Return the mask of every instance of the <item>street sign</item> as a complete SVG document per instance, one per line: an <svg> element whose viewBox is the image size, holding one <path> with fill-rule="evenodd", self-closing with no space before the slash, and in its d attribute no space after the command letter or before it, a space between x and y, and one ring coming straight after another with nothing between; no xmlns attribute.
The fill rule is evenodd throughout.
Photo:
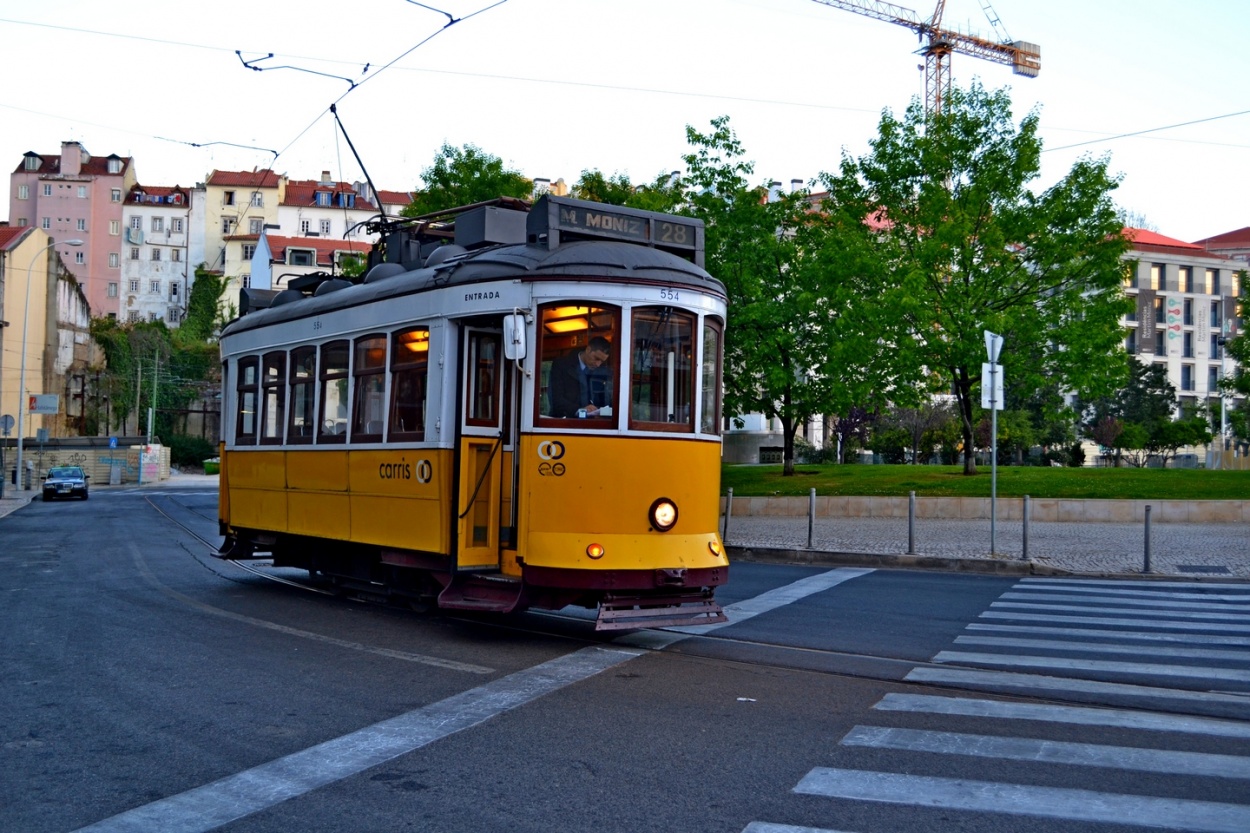
<svg viewBox="0 0 1250 833"><path fill-rule="evenodd" d="M54 394L40 394L29 396L28 412L32 414L40 414L55 415L59 413L59 396Z"/></svg>
<svg viewBox="0 0 1250 833"><path fill-rule="evenodd" d="M14 416L7 414L0 415L0 432L2 432L4 436L8 436L15 423Z"/></svg>
<svg viewBox="0 0 1250 833"><path fill-rule="evenodd" d="M1002 365L992 366L997 369L992 373L990 363L982 363L981 398L981 408L988 410L993 407L995 411L1003 410L1004 400L1004 374Z"/></svg>
<svg viewBox="0 0 1250 833"><path fill-rule="evenodd" d="M118 446L118 441L116 437L109 437L109 449L116 449Z"/></svg>

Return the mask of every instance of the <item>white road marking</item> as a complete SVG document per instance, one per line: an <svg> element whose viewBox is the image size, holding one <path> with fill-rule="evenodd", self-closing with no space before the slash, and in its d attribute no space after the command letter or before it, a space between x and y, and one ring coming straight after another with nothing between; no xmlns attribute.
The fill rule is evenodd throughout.
<svg viewBox="0 0 1250 833"><path fill-rule="evenodd" d="M1250 633L1250 625L1242 625L1223 623L1207 623L1170 620L1155 620L1086 616L1073 616L1053 614L1020 613L1000 611L986 611L980 614L980 618L1013 620L1018 621L1059 622L1078 624L1096 624L1129 627L1144 627L1167 628L1174 630L1210 630L1217 629L1224 632L1239 633Z"/></svg>
<svg viewBox="0 0 1250 833"><path fill-rule="evenodd" d="M955 809L1182 830L1198 833L1243 833L1250 828L1250 807L1201 801L1158 798L1153 796L1104 793L1088 790L1046 787L827 768L817 768L808 773L795 788L793 792L834 798L949 809Z"/></svg>
<svg viewBox="0 0 1250 833"><path fill-rule="evenodd" d="M1011 625L992 623L970 623L964 630L1058 635L1063 636L1080 636L1113 637L1120 640L1136 640L1148 642L1166 642L1192 644L1250 646L1250 637L1204 634L1162 633L1126 631L1087 628L1074 628L1022 625Z"/></svg>
<svg viewBox="0 0 1250 833"><path fill-rule="evenodd" d="M1221 613L1213 611L1196 612L1165 610L1156 611L1130 608L1098 607L1083 605L1072 605L997 601L990 604L992 608L1009 608L1027 610L1050 610L1097 614L1121 614L1139 616L1147 616L1172 617L1179 620L1198 620L1202 619L1243 621L1247 618L1245 613Z"/></svg>
<svg viewBox="0 0 1250 833"><path fill-rule="evenodd" d="M1242 585L1244 592L1237 594L1221 594L1197 592L1173 592L1135 588L1095 587L1085 586L1084 582L1070 582L1060 585L1040 585L1024 582L1015 585L1015 590L1039 594L1036 598L1042 598L1051 593L1098 594L1113 596L1219 601L1236 602L1250 602L1250 586ZM1203 585L1186 585L1193 588ZM1145 587L1153 587L1153 582Z"/></svg>
<svg viewBox="0 0 1250 833"><path fill-rule="evenodd" d="M888 693L874 706L876 710L914 712L1000 719L1039 721L1151 731L1175 732L1250 739L1250 722L1133 710L1055 705L897 693Z"/></svg>
<svg viewBox="0 0 1250 833"><path fill-rule="evenodd" d="M1051 657L1018 655L1009 655L975 652L942 651L934 657L933 661L939 663L1005 666L1123 674L1131 674L1199 679L1213 679L1240 682L1250 682L1250 670L1207 667Z"/></svg>
<svg viewBox="0 0 1250 833"><path fill-rule="evenodd" d="M831 830L823 828L817 828L787 825L762 822L751 822L741 833L842 833L842 831Z"/></svg>
<svg viewBox="0 0 1250 833"><path fill-rule="evenodd" d="M640 653L593 647L526 669L430 705L209 784L134 809L80 829L77 833L203 833L411 752L447 736L473 726L636 657Z"/></svg>
<svg viewBox="0 0 1250 833"><path fill-rule="evenodd" d="M1155 645L1137 645L1122 643L1106 643L969 635L962 635L955 638L955 643L964 644L1034 649L1060 650L1073 652L1147 655L1151 657L1170 657L1217 659L1250 662L1250 651L1207 649L1191 647L1162 647ZM1104 636L1118 638L1119 634L1103 632Z"/></svg>
<svg viewBox="0 0 1250 833"><path fill-rule="evenodd" d="M1143 582L1135 579L1080 579L1035 577L1037 578L1022 578L1019 585L1033 585L1094 586L1132 588L1143 589ZM1178 581L1150 581L1147 586L1151 588L1180 588L1192 590L1200 588L1207 589L1230 590L1246 592L1248 588L1245 583L1229 583Z"/></svg>
<svg viewBox="0 0 1250 833"><path fill-rule="evenodd" d="M1231 755L1055 741L1018 737L1002 737L949 732L865 726L855 726L841 741L842 745L989 758L1181 775L1250 779L1250 758Z"/></svg>
<svg viewBox="0 0 1250 833"><path fill-rule="evenodd" d="M1087 607L1096 604L1148 607L1164 611L1173 610L1196 610L1208 612L1250 612L1250 604L1236 604L1225 601L1214 601L1210 599L1199 601L1173 599L1156 596L1145 598L1123 596L1085 596L1078 594L1046 593L1010 591L1003 594L998 598L1008 600L1023 600L1053 602L1075 602L1084 603ZM1250 597L1242 597L1241 601L1248 601Z"/></svg>

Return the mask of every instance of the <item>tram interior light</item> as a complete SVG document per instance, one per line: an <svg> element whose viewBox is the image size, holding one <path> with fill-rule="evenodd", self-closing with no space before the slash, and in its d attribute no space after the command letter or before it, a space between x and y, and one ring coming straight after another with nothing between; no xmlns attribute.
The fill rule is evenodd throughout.
<svg viewBox="0 0 1250 833"><path fill-rule="evenodd" d="M428 331L422 330L416 330L401 334L399 340L410 352L427 352L429 345L429 336Z"/></svg>
<svg viewBox="0 0 1250 833"><path fill-rule="evenodd" d="M589 328L589 321L585 318L578 317L556 320L548 322L544 325L548 332L556 334L585 330Z"/></svg>

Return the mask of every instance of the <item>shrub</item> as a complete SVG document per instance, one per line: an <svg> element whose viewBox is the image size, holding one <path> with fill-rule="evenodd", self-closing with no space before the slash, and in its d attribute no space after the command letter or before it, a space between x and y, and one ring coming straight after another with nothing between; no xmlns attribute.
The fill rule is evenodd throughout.
<svg viewBox="0 0 1250 833"><path fill-rule="evenodd" d="M172 465L189 468L197 468L202 466L203 460L217 456L217 446L210 441L199 437L180 435L174 435L169 440L168 444L170 448L170 461Z"/></svg>

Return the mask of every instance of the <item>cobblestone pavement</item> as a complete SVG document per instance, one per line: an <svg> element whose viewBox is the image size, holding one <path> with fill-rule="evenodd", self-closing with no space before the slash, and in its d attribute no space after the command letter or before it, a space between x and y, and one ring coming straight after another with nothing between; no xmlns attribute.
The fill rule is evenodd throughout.
<svg viewBox="0 0 1250 833"><path fill-rule="evenodd" d="M1040 522L1029 523L1027 560L1024 556L1023 522L998 520L994 529L995 555L990 554L991 526L989 520L954 520L916 519L914 530L914 554L908 554L908 519L817 518L812 528L810 548L807 517L730 517L724 540L729 550L750 558L756 550L784 550L813 563L849 556L902 556L881 561L891 566L940 566L951 559L966 563L951 565L950 569L1002 568L988 571L1052 571L1106 575L1144 574L1146 534L1144 523ZM1150 524L1150 573L1189 578L1250 579L1250 529L1244 524ZM788 560L781 554L772 554L775 560ZM970 563L990 561L995 565Z"/></svg>

